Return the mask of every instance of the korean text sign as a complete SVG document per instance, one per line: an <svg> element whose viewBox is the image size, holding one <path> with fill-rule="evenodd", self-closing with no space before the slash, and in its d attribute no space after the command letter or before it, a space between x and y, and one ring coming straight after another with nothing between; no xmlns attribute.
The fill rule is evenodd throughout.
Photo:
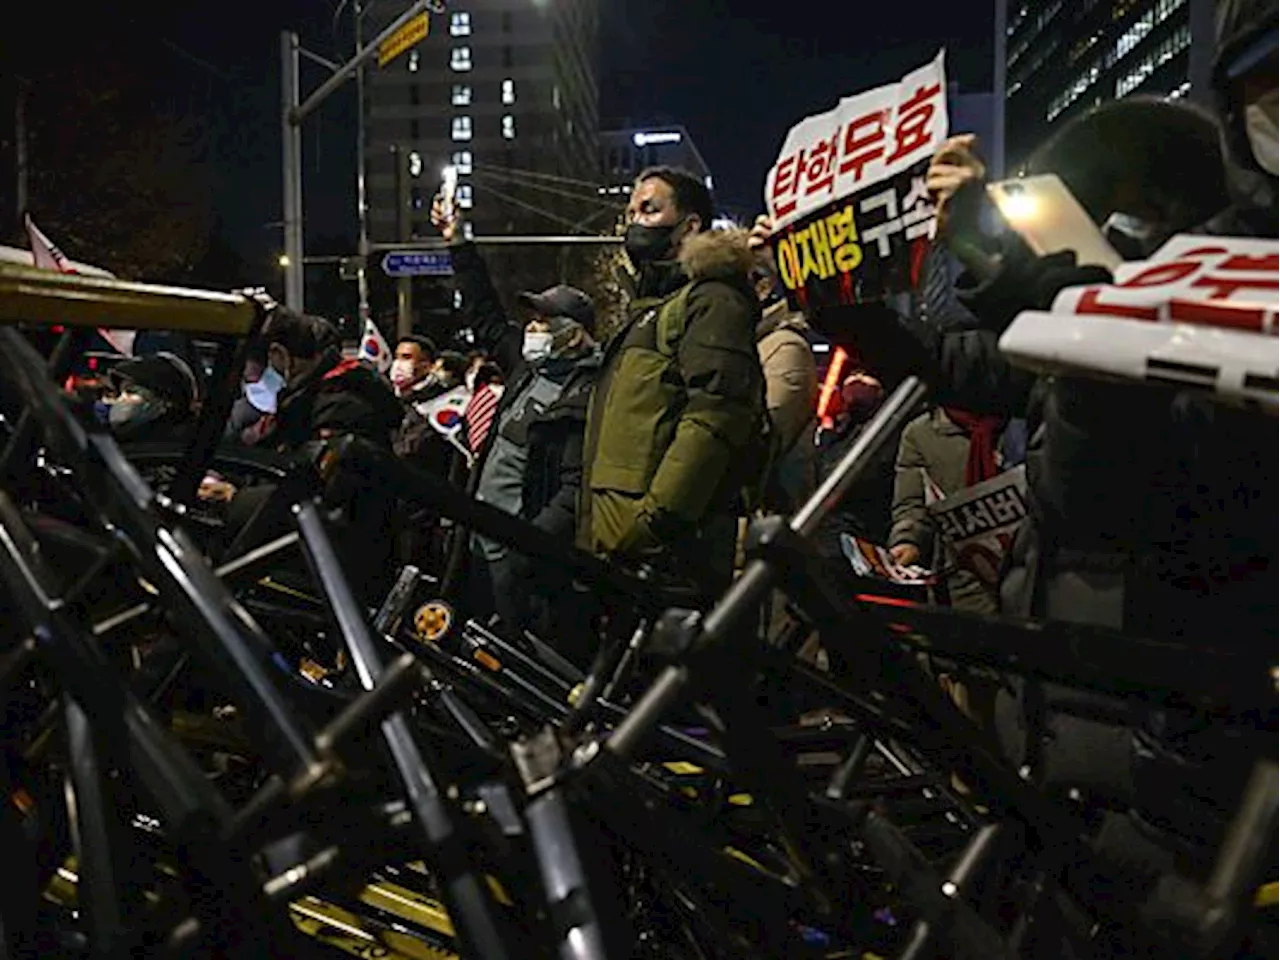
<svg viewBox="0 0 1280 960"><path fill-rule="evenodd" d="M1280 403L1280 369L1276 343L1280 325L1280 247L1277 241L1229 236L1175 236L1145 261L1126 263L1117 269L1113 283L1067 288L1057 295L1050 312L1027 311L1020 315L1000 339L1001 350L1016 364L1040 371L1199 388L1225 401L1252 401L1274 408Z"/></svg>
<svg viewBox="0 0 1280 960"><path fill-rule="evenodd" d="M878 300L885 294L902 292L911 286L912 246L929 243L936 213L923 184L929 161L948 135L944 50L933 61L892 84L843 99L834 110L805 119L791 129L765 183L765 201L775 231L771 241L776 264L793 308L830 303L856 303Z"/></svg>
<svg viewBox="0 0 1280 960"><path fill-rule="evenodd" d="M1008 550L1017 527L1027 515L1025 467L1019 466L973 486L928 504L928 510L954 554L956 565L979 578L983 583L993 587L998 583L1003 559Z"/></svg>

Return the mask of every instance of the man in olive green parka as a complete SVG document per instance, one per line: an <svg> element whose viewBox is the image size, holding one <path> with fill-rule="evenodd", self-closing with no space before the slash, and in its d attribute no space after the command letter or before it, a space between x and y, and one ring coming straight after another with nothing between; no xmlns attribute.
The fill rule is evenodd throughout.
<svg viewBox="0 0 1280 960"><path fill-rule="evenodd" d="M731 581L737 518L743 511L742 490L757 483L766 463L764 385L754 337L761 312L749 278L753 261L744 231L709 231L713 210L710 193L701 180L675 168L651 168L638 177L629 202L626 251L640 274L635 298L628 307L626 323L608 345L587 418L577 544L595 554L634 565L645 562L665 574L695 582L710 594Z"/></svg>

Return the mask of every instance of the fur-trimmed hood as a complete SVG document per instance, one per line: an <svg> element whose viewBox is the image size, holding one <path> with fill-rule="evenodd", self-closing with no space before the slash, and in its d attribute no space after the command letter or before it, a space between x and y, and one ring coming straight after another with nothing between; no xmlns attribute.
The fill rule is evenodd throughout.
<svg viewBox="0 0 1280 960"><path fill-rule="evenodd" d="M678 259L680 266L689 279L747 280L754 263L754 256L747 244L748 233L744 230L734 228L730 229L707 231L690 236L681 244Z"/></svg>

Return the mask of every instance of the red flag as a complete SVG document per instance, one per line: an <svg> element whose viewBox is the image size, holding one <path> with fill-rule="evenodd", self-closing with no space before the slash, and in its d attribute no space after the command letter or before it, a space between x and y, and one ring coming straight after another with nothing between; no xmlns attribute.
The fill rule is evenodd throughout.
<svg viewBox="0 0 1280 960"><path fill-rule="evenodd" d="M469 446L473 456L478 456L485 443L498 408L502 388L492 384L483 384L475 390L463 416L467 425Z"/></svg>

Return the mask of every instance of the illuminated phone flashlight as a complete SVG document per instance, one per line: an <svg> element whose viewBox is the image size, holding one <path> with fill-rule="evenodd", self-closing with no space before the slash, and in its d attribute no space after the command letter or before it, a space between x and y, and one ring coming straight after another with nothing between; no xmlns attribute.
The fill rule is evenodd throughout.
<svg viewBox="0 0 1280 960"><path fill-rule="evenodd" d="M1018 183L1009 183L1005 189L1005 199L1000 209L1001 213L1012 226L1016 227L1021 224L1029 223L1035 220L1039 212L1039 203L1035 195L1023 190Z"/></svg>
<svg viewBox="0 0 1280 960"><path fill-rule="evenodd" d="M458 175L458 168L454 165L449 165L444 167L442 171L441 196L441 202L444 216L448 220L452 220L456 214L455 200L457 191Z"/></svg>

